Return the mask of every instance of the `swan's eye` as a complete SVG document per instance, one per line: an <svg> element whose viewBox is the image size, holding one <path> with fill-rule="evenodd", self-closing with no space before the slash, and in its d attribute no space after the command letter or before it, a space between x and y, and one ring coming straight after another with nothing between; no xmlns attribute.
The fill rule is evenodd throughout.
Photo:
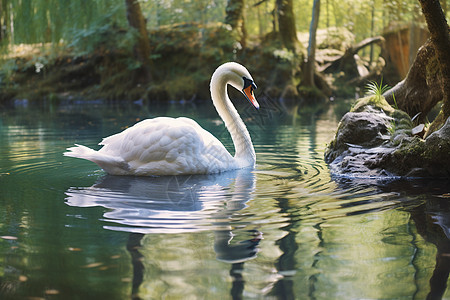
<svg viewBox="0 0 450 300"><path fill-rule="evenodd" d="M251 89L252 91L257 89L257 87L255 83L253 82L254 81L245 77L243 77L244 83L244 85L243 90L248 89L246 88L251 87Z"/></svg>

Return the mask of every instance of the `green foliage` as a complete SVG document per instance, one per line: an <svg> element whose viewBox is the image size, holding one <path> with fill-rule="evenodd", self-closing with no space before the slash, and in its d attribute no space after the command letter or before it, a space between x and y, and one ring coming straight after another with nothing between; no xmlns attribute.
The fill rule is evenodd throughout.
<svg viewBox="0 0 450 300"><path fill-rule="evenodd" d="M18 69L18 67L15 60L7 60L2 62L0 70L0 87L3 88L7 85L8 85L12 76Z"/></svg>
<svg viewBox="0 0 450 300"><path fill-rule="evenodd" d="M382 95L391 88L387 85L383 85L383 80L382 78L379 85L376 81L370 81L366 86L366 95L368 96L372 95L378 97L376 98L381 99ZM393 98L393 107L398 110L399 109L398 105L396 101L395 94L392 94Z"/></svg>
<svg viewBox="0 0 450 300"><path fill-rule="evenodd" d="M125 27L127 21L125 13L125 4L123 0L2 0L1 4L0 15L4 29L1 41L14 44L27 43L45 43L50 42L58 45L62 40L70 44L77 31L89 31L91 26L100 29L99 20L109 18L109 23L119 27ZM349 0L330 0L322 4L319 28L340 27L348 28L356 37L357 42L369 36L380 34L384 28L395 22L408 22L416 20L420 14L419 3L415 0L394 1L368 0L359 1ZM141 7L149 28L155 28L166 25L194 22L205 24L213 22L223 22L225 18L227 1L219 0L200 0L196 1L174 0L157 0L153 1L140 1ZM250 0L244 3L245 26L250 40L264 36L276 29L273 25L273 17L274 3L270 1ZM308 32L312 8L312 0L299 0L294 3L297 32ZM374 13L374 27L372 33L370 12ZM87 37L93 38L92 34Z"/></svg>
<svg viewBox="0 0 450 300"><path fill-rule="evenodd" d="M234 41L230 27L222 23L211 23L207 25L203 25L198 23L182 23L169 26L165 26L150 32L150 43L153 50L152 55L156 63L162 60L170 65L173 60L177 62L176 68L184 72L191 70L193 68L197 69L199 62L216 66L224 60L233 60L233 51Z"/></svg>
<svg viewBox="0 0 450 300"><path fill-rule="evenodd" d="M383 85L382 80L382 78L379 85L376 81L371 81L367 84L366 85L366 94L367 96L371 95L375 95L378 98L380 98L384 92L385 93L388 89L389 91L390 87L386 85Z"/></svg>
<svg viewBox="0 0 450 300"><path fill-rule="evenodd" d="M140 1L141 7L146 18L147 22L149 28L155 28L180 23L189 23L194 22L202 24L206 24L211 22L224 21L225 17L225 13L226 1L208 0L198 0L194 1L176 0L167 1L163 0L156 0L154 1Z"/></svg>
<svg viewBox="0 0 450 300"><path fill-rule="evenodd" d="M49 43L58 44L62 41L71 41L74 34L79 30L85 30L92 26L96 27L96 23L106 15L109 19L111 23L126 24L125 9L123 0L108 1L102 0L92 0L88 1L78 0L35 0L31 1L19 0L12 0L8 1L3 1L7 10L0 11L4 20L8 19L8 23L6 37L11 44L18 44Z"/></svg>
<svg viewBox="0 0 450 300"><path fill-rule="evenodd" d="M294 60L294 56L295 57L293 52L289 50L284 48L285 49L275 49L273 52L273 56L278 59L282 61L286 61L291 62Z"/></svg>
<svg viewBox="0 0 450 300"><path fill-rule="evenodd" d="M156 76L160 79L160 83L153 84L149 93L154 94L165 94L165 97L171 99L185 99L190 98L194 95L202 99L209 98L209 89L204 88L208 86L210 77L215 67L226 61L233 60L234 52L234 40L229 26L222 23L211 23L207 25L203 25L198 23L181 23L168 26L163 26L158 29L149 32L153 63L155 67Z"/></svg>
<svg viewBox="0 0 450 300"><path fill-rule="evenodd" d="M74 48L80 55L84 55L97 52L110 51L118 50L126 53L131 54L136 41L137 31L132 28L127 28L127 30L121 29L116 24L109 22L109 16L105 15L104 17L98 20L89 27L81 30L75 30L73 34L73 39L67 46Z"/></svg>
<svg viewBox="0 0 450 300"><path fill-rule="evenodd" d="M240 50L229 27L221 23L225 20L227 1L219 0L188 1L184 0L165 0L145 1L139 0L150 35L151 51L149 55L154 65L155 77L162 81L161 90L167 89L162 83L173 80L172 94L184 96L182 91L194 86L206 84L214 67L227 60L238 60L263 74L259 80L261 86L267 82L272 88L274 94L280 94L285 84L285 78L301 72L302 57L296 57L277 42L279 29L274 18L274 1L245 0L243 11L247 36L247 48ZM57 50L68 50L63 55L85 59L94 58L95 71L108 90L127 80L139 82L140 63L134 58L133 48L136 41L136 31L130 28L127 21L125 2L121 0L3 0L0 4L0 19L3 25L1 41L7 51L14 52L14 45L24 44L42 47L49 45ZM379 0L330 0L322 5L319 28L329 28L318 39L318 47L338 48L342 51L355 42L371 35L380 34L387 25L384 14L389 11L389 19L413 20L417 12L411 0L386 3ZM33 75L40 78L50 76L51 62L53 58L38 51L22 65L18 73ZM300 0L293 3L297 31L308 31L312 8L312 1ZM18 66L10 61L0 72L0 85L15 81L10 78ZM174 80L178 75L182 79L185 73L195 78L195 84ZM381 95L384 87L372 82L371 94ZM371 18L369 12L374 12L374 28L371 32ZM345 32L340 28L349 28Z"/></svg>

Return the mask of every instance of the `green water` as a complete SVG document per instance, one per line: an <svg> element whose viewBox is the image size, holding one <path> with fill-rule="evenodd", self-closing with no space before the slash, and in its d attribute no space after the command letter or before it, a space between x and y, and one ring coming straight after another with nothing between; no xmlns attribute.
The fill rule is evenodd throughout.
<svg viewBox="0 0 450 300"><path fill-rule="evenodd" d="M104 105L93 102L85 105L67 103L59 106L3 108L0 113L0 299L208 299L424 299L430 297L450 299L446 286L450 267L450 209L448 181L394 181L368 180L332 177L323 159L324 148L333 136L341 114L335 112L333 105L319 113L287 113L278 105L257 112L241 110L251 134L257 155L256 170L243 170L216 175L142 178L108 176L93 163L61 156L65 149L76 143L96 148L102 138L120 131L142 119L160 116L185 116L193 118L215 135L232 151L231 141L210 104L192 105L173 105L154 107L134 105Z"/></svg>

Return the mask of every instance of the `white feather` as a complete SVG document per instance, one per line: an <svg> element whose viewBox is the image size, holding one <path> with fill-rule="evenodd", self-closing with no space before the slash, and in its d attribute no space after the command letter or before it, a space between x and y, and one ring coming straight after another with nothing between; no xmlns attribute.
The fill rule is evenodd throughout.
<svg viewBox="0 0 450 300"><path fill-rule="evenodd" d="M100 145L104 146L97 151L81 145L69 148L63 155L90 160L95 163L108 173L114 175L135 175L139 176L162 175L195 174L211 174L246 167L253 167L255 163L255 154L249 134L243 122L226 94L226 85L230 84L238 89L243 89L243 77L251 79L250 75L244 67L236 63L226 63L218 68L214 73L211 82L211 93L213 102L230 133L235 145L236 153L234 157L229 153L218 139L198 125L194 120L182 117L178 118L161 117L144 120L121 132L103 139Z"/></svg>

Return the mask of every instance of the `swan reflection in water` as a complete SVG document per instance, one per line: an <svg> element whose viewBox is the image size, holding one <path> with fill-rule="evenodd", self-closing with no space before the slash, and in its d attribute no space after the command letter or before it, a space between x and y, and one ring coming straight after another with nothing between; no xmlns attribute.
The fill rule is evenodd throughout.
<svg viewBox="0 0 450 300"><path fill-rule="evenodd" d="M78 207L89 207L100 206L110 209L104 213L104 220L113 223L103 228L111 230L130 232L127 244L127 250L131 253L133 269L133 283L132 294L137 298L139 287L143 280L144 267L142 261L143 256L139 251L144 234L159 233L179 233L209 230L214 232L214 249L217 259L232 264L230 274L233 279L233 285L231 291L233 297L237 296L243 292L244 284L242 273L245 261L256 257L258 250L257 246L262 238L262 233L257 230L249 231L250 239L234 243L230 242L233 237L232 229L234 222L243 222L237 212L246 207L246 203L253 198L255 187L255 176L251 169L242 169L218 174L152 177L105 176L101 178L91 187L71 188L67 190L66 204Z"/></svg>

